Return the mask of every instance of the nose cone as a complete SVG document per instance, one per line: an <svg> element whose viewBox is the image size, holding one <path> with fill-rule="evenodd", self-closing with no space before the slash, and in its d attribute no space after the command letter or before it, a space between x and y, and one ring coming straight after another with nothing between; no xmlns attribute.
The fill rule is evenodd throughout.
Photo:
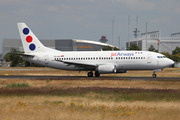
<svg viewBox="0 0 180 120"><path fill-rule="evenodd" d="M170 66L174 64L174 61L170 59L169 58L167 63L169 67Z"/></svg>

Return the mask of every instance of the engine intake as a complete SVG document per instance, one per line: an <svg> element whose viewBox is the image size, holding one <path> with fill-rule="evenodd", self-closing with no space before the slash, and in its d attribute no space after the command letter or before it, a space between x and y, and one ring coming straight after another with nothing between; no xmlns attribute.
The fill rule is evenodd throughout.
<svg viewBox="0 0 180 120"><path fill-rule="evenodd" d="M118 72L117 71L116 65L108 64L104 65L99 65L97 69L98 73L101 74L114 73Z"/></svg>

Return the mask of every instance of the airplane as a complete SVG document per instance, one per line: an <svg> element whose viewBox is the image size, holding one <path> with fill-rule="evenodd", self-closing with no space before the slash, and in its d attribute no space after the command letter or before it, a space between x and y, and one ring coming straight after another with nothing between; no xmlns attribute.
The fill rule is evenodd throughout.
<svg viewBox="0 0 180 120"><path fill-rule="evenodd" d="M91 71L87 73L88 78L89 77L93 77L93 73L95 70L95 77L99 77L101 75L99 74L121 73L125 73L129 70L153 70L153 74L152 77L155 78L156 76L155 72L162 71L162 69L170 66L174 64L174 63L175 62L170 59L159 53L152 52L148 51L61 51L49 48L44 46L25 23L17 23L22 43L24 49L24 53L10 53L13 54L19 55L21 56L23 60L33 63L52 68L65 70L84 71Z"/></svg>

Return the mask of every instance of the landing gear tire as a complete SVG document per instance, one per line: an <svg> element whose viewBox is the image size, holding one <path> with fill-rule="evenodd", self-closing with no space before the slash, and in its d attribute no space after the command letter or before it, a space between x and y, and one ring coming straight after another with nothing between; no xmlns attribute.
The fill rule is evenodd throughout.
<svg viewBox="0 0 180 120"><path fill-rule="evenodd" d="M95 72L95 76L98 77L101 75L97 72Z"/></svg>
<svg viewBox="0 0 180 120"><path fill-rule="evenodd" d="M156 74L153 74L152 77L155 78L156 78Z"/></svg>
<svg viewBox="0 0 180 120"><path fill-rule="evenodd" d="M93 77L93 72L88 72L87 76L88 74L88 77Z"/></svg>

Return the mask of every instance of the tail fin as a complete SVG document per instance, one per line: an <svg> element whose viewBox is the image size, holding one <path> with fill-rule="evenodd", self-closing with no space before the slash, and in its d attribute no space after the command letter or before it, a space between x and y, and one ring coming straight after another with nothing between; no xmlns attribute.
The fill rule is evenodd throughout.
<svg viewBox="0 0 180 120"><path fill-rule="evenodd" d="M29 53L40 52L44 52L48 51L48 48L43 45L39 40L28 27L25 23L17 23L20 35L24 50L25 53Z"/></svg>

